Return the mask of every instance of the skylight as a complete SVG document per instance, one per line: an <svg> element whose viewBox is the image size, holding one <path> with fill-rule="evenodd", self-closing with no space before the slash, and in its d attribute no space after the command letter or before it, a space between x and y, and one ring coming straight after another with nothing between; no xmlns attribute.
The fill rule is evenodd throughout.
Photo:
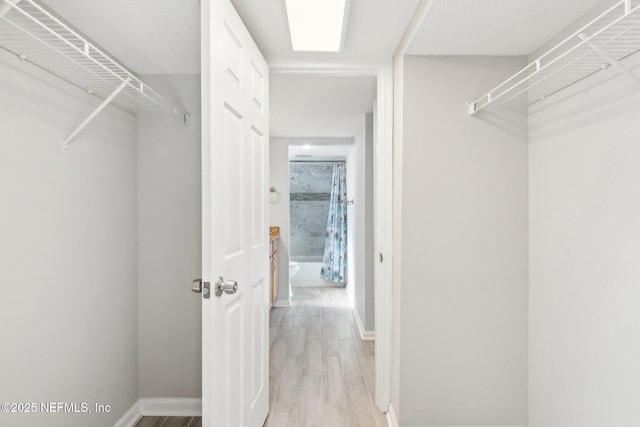
<svg viewBox="0 0 640 427"><path fill-rule="evenodd" d="M342 38L342 33L345 14L346 0L285 0L293 51L334 52L340 51Z"/></svg>

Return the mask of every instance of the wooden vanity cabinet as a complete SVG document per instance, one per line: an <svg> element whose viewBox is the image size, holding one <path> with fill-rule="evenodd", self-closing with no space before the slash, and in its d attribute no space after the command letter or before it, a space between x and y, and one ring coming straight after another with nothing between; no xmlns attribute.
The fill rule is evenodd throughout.
<svg viewBox="0 0 640 427"><path fill-rule="evenodd" d="M270 245L270 291L271 289L270 298L270 305L274 305L273 304L277 296L278 288L278 238L271 238Z"/></svg>

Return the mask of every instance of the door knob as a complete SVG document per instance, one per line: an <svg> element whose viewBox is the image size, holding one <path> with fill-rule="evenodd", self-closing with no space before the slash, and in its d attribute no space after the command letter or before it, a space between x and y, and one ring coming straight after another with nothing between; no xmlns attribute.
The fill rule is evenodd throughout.
<svg viewBox="0 0 640 427"><path fill-rule="evenodd" d="M218 280L215 284L215 292L216 296L220 297L224 293L229 294L233 294L237 292L238 286L237 282L232 280L226 281L220 276Z"/></svg>

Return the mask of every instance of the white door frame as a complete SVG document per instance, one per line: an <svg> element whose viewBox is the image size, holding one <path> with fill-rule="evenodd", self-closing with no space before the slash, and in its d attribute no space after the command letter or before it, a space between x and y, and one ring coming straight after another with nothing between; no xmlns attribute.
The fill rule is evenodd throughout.
<svg viewBox="0 0 640 427"><path fill-rule="evenodd" d="M324 64L308 63L270 63L270 73L275 74L353 76L373 76L377 78L375 142L377 142L376 162L374 166L378 179L374 181L374 192L375 196L374 213L375 221L374 228L375 266L374 270L375 316L375 349L376 389L375 404L383 412L387 413L391 399L392 359L392 269L393 262L392 246L393 146L393 59L389 58L381 61L372 62ZM383 262L379 262L379 254L383 255Z"/></svg>

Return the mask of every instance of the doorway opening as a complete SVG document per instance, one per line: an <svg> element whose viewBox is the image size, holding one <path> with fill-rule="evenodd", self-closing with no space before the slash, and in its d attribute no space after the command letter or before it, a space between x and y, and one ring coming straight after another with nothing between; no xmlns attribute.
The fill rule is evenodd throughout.
<svg viewBox="0 0 640 427"><path fill-rule="evenodd" d="M279 258L279 293L270 317L271 346L270 357L271 414L267 426L285 422L304 423L306 419L325 419L337 426L354 419L365 425L386 425L385 416L376 403L376 374L374 280L375 274L374 251L374 187L375 115L378 83L376 76L301 75L271 74L270 95L270 183L282 196L271 206L270 225L280 227ZM345 172L346 192L335 195L336 170ZM344 209L346 227L332 225L332 220L342 215ZM331 269L334 275L322 274Z"/></svg>
<svg viewBox="0 0 640 427"><path fill-rule="evenodd" d="M346 177L346 154L352 146L336 146L344 152L344 156L329 157L324 155L327 149L337 150L333 146L315 147L308 145L302 149L313 154L297 154L298 146L290 146L289 178L290 242L290 281L293 288L302 287L347 286L349 261L348 240L350 225L353 219L348 217L348 204L354 202L348 200ZM305 160L298 160L304 156Z"/></svg>

